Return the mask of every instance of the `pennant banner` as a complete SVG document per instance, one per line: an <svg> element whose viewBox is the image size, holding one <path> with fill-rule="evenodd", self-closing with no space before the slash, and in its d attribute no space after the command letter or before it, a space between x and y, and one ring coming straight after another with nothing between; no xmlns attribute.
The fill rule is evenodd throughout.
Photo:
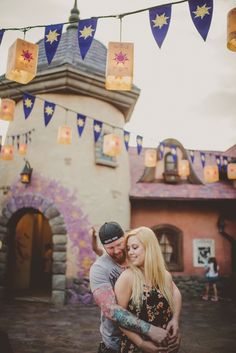
<svg viewBox="0 0 236 353"><path fill-rule="evenodd" d="M189 0L189 8L192 20L197 30L204 40L205 41L207 37L211 23L213 11L213 0Z"/></svg>
<svg viewBox="0 0 236 353"><path fill-rule="evenodd" d="M204 152L200 152L202 166L204 169L205 165L205 153Z"/></svg>
<svg viewBox="0 0 236 353"><path fill-rule="evenodd" d="M23 98L23 107L24 111L25 119L27 119L31 112L33 108L35 101L35 96L29 95L31 94L24 93Z"/></svg>
<svg viewBox="0 0 236 353"><path fill-rule="evenodd" d="M0 46L1 44L5 30L3 29L1 29L0 32Z"/></svg>
<svg viewBox="0 0 236 353"><path fill-rule="evenodd" d="M54 113L55 109L55 104L47 101L45 101L44 104L44 119L45 125L46 127L49 123Z"/></svg>
<svg viewBox="0 0 236 353"><path fill-rule="evenodd" d="M160 154L160 158L162 161L164 154L164 144L162 141L159 145Z"/></svg>
<svg viewBox="0 0 236 353"><path fill-rule="evenodd" d="M177 161L177 149L175 145L171 145L171 153L173 157L175 162Z"/></svg>
<svg viewBox="0 0 236 353"><path fill-rule="evenodd" d="M194 156L194 151L192 150L190 150L190 154L191 162L194 163L195 155Z"/></svg>
<svg viewBox="0 0 236 353"><path fill-rule="evenodd" d="M130 134L131 133L125 130L124 131L124 140L126 151L128 151L129 147Z"/></svg>
<svg viewBox="0 0 236 353"><path fill-rule="evenodd" d="M85 57L91 45L96 31L97 23L97 19L95 18L90 18L92 19L79 20L78 31L78 44L79 46L82 59L84 60Z"/></svg>
<svg viewBox="0 0 236 353"><path fill-rule="evenodd" d="M137 152L139 156L142 150L143 137L139 135L138 134L136 138L137 146Z"/></svg>
<svg viewBox="0 0 236 353"><path fill-rule="evenodd" d="M50 64L55 54L59 44L61 38L63 26L63 24L59 24L55 25L50 25L45 27L45 31L44 42L46 55L48 63L49 64Z"/></svg>
<svg viewBox="0 0 236 353"><path fill-rule="evenodd" d="M99 138L101 134L102 128L103 123L100 121L96 120L95 119L93 123L94 137L94 142L96 143Z"/></svg>
<svg viewBox="0 0 236 353"><path fill-rule="evenodd" d="M166 36L167 32L168 31L171 18L171 11L172 7L171 4L169 5L159 6L155 8L149 10L149 18L152 32L155 40L159 47L160 49Z"/></svg>
<svg viewBox="0 0 236 353"><path fill-rule="evenodd" d="M86 116L78 113L77 116L77 127L79 136L82 136L83 131L85 126L86 118Z"/></svg>

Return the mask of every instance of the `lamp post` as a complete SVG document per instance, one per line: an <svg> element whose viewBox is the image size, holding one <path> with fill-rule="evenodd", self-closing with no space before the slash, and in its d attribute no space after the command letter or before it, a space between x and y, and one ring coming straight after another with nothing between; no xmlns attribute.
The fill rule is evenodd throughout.
<svg viewBox="0 0 236 353"><path fill-rule="evenodd" d="M33 170L33 168L31 168L30 164L26 159L25 161L25 165L21 173L20 172L21 180L22 183L27 185L30 184L32 172Z"/></svg>

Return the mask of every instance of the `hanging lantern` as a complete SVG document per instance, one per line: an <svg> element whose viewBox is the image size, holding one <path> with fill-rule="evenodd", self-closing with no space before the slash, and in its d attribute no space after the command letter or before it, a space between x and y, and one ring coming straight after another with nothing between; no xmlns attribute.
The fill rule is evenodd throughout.
<svg viewBox="0 0 236 353"><path fill-rule="evenodd" d="M227 166L227 173L228 179L236 179L236 163L229 163Z"/></svg>
<svg viewBox="0 0 236 353"><path fill-rule="evenodd" d="M15 107L15 101L11 99L6 98L1 100L0 113L0 119L7 121L13 121L14 117Z"/></svg>
<svg viewBox="0 0 236 353"><path fill-rule="evenodd" d="M103 137L103 153L108 156L113 157L117 156L120 154L122 149L121 138L117 135L110 133L112 134L105 134Z"/></svg>
<svg viewBox="0 0 236 353"><path fill-rule="evenodd" d="M178 173L180 177L188 177L190 175L190 171L189 162L188 160L183 159L178 161Z"/></svg>
<svg viewBox="0 0 236 353"><path fill-rule="evenodd" d="M227 47L229 50L236 51L236 8L234 8L230 11L229 11L227 19Z"/></svg>
<svg viewBox="0 0 236 353"><path fill-rule="evenodd" d="M57 142L60 144L71 144L71 140L72 134L71 127L64 125L65 126L60 126L58 130L58 135Z"/></svg>
<svg viewBox="0 0 236 353"><path fill-rule="evenodd" d="M12 145L4 145L3 147L2 145L1 154L1 159L4 160L13 160L14 154L14 146Z"/></svg>
<svg viewBox="0 0 236 353"><path fill-rule="evenodd" d="M19 146L18 153L21 155L25 155L27 151L27 144L25 143L20 143Z"/></svg>
<svg viewBox="0 0 236 353"><path fill-rule="evenodd" d="M30 163L27 161L25 161L25 165L21 173L20 174L21 178L21 182L24 184L30 184L33 168L31 168Z"/></svg>
<svg viewBox="0 0 236 353"><path fill-rule="evenodd" d="M204 179L206 183L211 183L219 181L219 170L217 165L208 165L204 167Z"/></svg>
<svg viewBox="0 0 236 353"><path fill-rule="evenodd" d="M145 166L148 167L156 167L157 159L157 150L155 149L149 149L145 151Z"/></svg>
<svg viewBox="0 0 236 353"><path fill-rule="evenodd" d="M29 82L35 77L37 72L38 52L38 45L18 38L12 45L9 49L8 54L8 58L6 74L6 78L10 80L18 82L23 84L27 84Z"/></svg>
<svg viewBox="0 0 236 353"><path fill-rule="evenodd" d="M106 89L111 90L132 90L133 74L133 43L109 42L108 47L107 53L106 74L106 81L105 85Z"/></svg>

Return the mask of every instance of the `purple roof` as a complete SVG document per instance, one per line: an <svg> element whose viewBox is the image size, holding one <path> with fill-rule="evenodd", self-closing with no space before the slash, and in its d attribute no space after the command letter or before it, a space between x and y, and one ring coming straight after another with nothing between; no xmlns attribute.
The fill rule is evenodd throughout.
<svg viewBox="0 0 236 353"><path fill-rule="evenodd" d="M211 151L194 151L195 158L192 166L197 176L202 180L203 184L192 184L187 182L179 184L170 184L163 182L138 182L143 174L145 168L144 163L144 156L145 148L139 156L135 147L130 147L129 149L131 176L131 181L130 198L149 199L174 199L205 200L203 199L223 200L236 199L236 187L234 187L232 181L221 181L214 183L210 183L204 184L203 177L203 170L200 157L200 152L204 152L206 157L206 165L216 164L216 155L233 157L236 156L236 145L235 145L225 152ZM189 151L185 151L189 154Z"/></svg>

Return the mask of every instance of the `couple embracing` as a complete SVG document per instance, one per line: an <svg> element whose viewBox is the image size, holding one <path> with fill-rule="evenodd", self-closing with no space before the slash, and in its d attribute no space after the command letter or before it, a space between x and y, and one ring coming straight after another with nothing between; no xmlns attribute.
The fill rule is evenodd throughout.
<svg viewBox="0 0 236 353"><path fill-rule="evenodd" d="M142 227L133 230L125 234L119 224L115 222L107 222L99 229L99 238L105 249L105 253L97 259L90 269L90 283L95 301L101 309L101 324L100 329L102 340L99 346L98 353L139 353L143 352L156 353L174 353L178 351L180 339L178 329L179 316L181 307L181 294L172 280L170 273L166 270L164 261L158 241L154 233L150 228Z"/></svg>

